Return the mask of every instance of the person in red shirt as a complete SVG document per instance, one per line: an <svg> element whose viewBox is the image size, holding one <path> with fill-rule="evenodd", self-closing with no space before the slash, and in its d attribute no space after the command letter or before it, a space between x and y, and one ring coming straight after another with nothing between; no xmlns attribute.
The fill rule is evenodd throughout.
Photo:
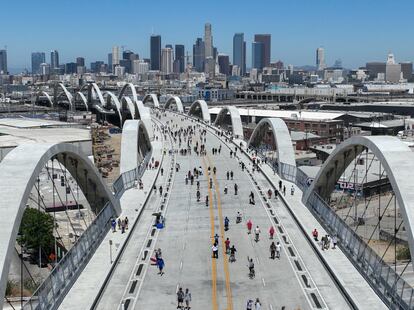
<svg viewBox="0 0 414 310"><path fill-rule="evenodd" d="M228 237L225 241L225 244L226 254L229 254L230 248L230 241Z"/></svg>
<svg viewBox="0 0 414 310"><path fill-rule="evenodd" d="M273 238L275 231L274 227L272 225L269 230L269 233L270 239L274 239Z"/></svg>
<svg viewBox="0 0 414 310"><path fill-rule="evenodd" d="M318 241L318 232L316 228L315 228L312 233L312 235L315 241Z"/></svg>
<svg viewBox="0 0 414 310"><path fill-rule="evenodd" d="M251 234L252 225L253 225L250 219L249 219L247 223L248 234Z"/></svg>

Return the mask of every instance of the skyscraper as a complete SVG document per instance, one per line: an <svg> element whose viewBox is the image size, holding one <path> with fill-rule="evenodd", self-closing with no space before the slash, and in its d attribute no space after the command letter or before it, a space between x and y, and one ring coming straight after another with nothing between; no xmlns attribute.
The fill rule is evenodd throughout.
<svg viewBox="0 0 414 310"><path fill-rule="evenodd" d="M4 50L0 50L0 74L6 74L8 73L7 66L7 50L3 49Z"/></svg>
<svg viewBox="0 0 414 310"><path fill-rule="evenodd" d="M31 55L31 62L32 70L32 74L41 74L40 68L40 64L41 64L46 62L45 53L43 52L33 52Z"/></svg>
<svg viewBox="0 0 414 310"><path fill-rule="evenodd" d="M77 57L76 60L76 64L79 68L80 65L80 67L84 67L85 65L85 59L82 57Z"/></svg>
<svg viewBox="0 0 414 310"><path fill-rule="evenodd" d="M161 59L161 71L166 74L169 74L173 72L173 60L174 62L173 54L173 50L170 48L163 48L161 51L162 56Z"/></svg>
<svg viewBox="0 0 414 310"><path fill-rule="evenodd" d="M259 42L263 43L262 59L262 63L263 67L267 67L270 65L271 51L271 35L269 34L255 34L254 39L255 42Z"/></svg>
<svg viewBox="0 0 414 310"><path fill-rule="evenodd" d="M112 66L113 68L118 65L119 65L120 57L120 50L118 46L113 46L112 49Z"/></svg>
<svg viewBox="0 0 414 310"><path fill-rule="evenodd" d="M113 72L112 67L112 53L108 53L108 70L109 72Z"/></svg>
<svg viewBox="0 0 414 310"><path fill-rule="evenodd" d="M51 70L58 69L59 67L59 55L57 50L52 50L50 55L51 59L51 63L50 64Z"/></svg>
<svg viewBox="0 0 414 310"><path fill-rule="evenodd" d="M229 57L228 55L220 54L219 53L218 58L219 71L221 74L230 75L230 64Z"/></svg>
<svg viewBox="0 0 414 310"><path fill-rule="evenodd" d="M185 50L184 45L175 45L175 60L178 62L179 72L180 73L184 72L185 66Z"/></svg>
<svg viewBox="0 0 414 310"><path fill-rule="evenodd" d="M211 24L210 23L206 23L205 26L204 43L205 41L205 58L212 57L213 57L213 39L212 35Z"/></svg>
<svg viewBox="0 0 414 310"><path fill-rule="evenodd" d="M263 56L264 44L261 42L253 42L252 45L252 68L255 69L262 70L263 68Z"/></svg>
<svg viewBox="0 0 414 310"><path fill-rule="evenodd" d="M150 39L150 50L151 66L151 70L160 70L161 60L161 36L159 35L152 35Z"/></svg>
<svg viewBox="0 0 414 310"><path fill-rule="evenodd" d="M324 48L320 47L316 49L316 67L318 71L324 70L326 66L325 63L325 61Z"/></svg>
<svg viewBox="0 0 414 310"><path fill-rule="evenodd" d="M202 39L201 38L197 38L196 42L193 46L193 65L196 71L198 72L202 72L204 71L205 51L205 45Z"/></svg>
<svg viewBox="0 0 414 310"><path fill-rule="evenodd" d="M236 33L233 38L233 65L237 65L240 69L240 75L242 76L245 74L246 70L246 43L244 40L244 33Z"/></svg>

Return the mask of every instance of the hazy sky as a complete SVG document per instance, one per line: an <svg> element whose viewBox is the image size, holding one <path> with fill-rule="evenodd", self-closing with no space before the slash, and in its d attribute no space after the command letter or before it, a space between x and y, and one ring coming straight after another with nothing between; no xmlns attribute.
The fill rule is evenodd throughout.
<svg viewBox="0 0 414 310"><path fill-rule="evenodd" d="M220 52L232 56L232 37L235 32L244 32L247 45L247 66L251 63L251 44L255 33L270 33L272 37L271 61L280 59L287 64L302 65L315 63L315 49L322 45L325 49L327 65L331 65L337 58L341 58L345 67L351 68L363 65L368 60L385 60L387 52L391 51L395 54L397 61L414 61L414 45L413 41L414 21L413 14L414 0L383 1L379 0L294 0L285 1L277 0L214 0L200 1L178 0L152 1L124 0L43 0L39 1L27 0L4 0L1 5L0 32L0 49L7 44L9 68L30 68L31 64L30 54L34 51L47 52L46 60L50 63L50 50L55 49L59 51L61 63L74 61L77 56L85 57L88 68L91 61L102 60L107 62L107 56L113 45L123 46L136 52L142 57L149 57L149 36L153 33L162 35L162 47L166 44L184 44L191 56L192 45L197 37L203 37L204 23L208 22L212 23L213 42Z"/></svg>

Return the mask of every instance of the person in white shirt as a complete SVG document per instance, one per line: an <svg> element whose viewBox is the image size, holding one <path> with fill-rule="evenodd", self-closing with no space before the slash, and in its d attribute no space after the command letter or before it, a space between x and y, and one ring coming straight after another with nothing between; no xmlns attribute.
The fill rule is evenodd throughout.
<svg viewBox="0 0 414 310"><path fill-rule="evenodd" d="M277 241L276 248L276 256L279 260L280 258L281 248L281 244L278 242Z"/></svg>

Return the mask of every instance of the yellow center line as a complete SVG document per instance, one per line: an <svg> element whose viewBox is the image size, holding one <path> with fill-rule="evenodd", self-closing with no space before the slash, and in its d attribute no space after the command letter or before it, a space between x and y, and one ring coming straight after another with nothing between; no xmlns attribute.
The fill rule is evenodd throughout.
<svg viewBox="0 0 414 310"><path fill-rule="evenodd" d="M210 221L211 229L211 234L212 238L214 238L215 232L214 225L215 225L214 221L213 200L213 196L212 192L210 188L208 171L207 171L205 158L203 156L203 166L204 174L207 180L207 184L209 200ZM212 261L212 306L213 310L218 310L217 295L217 263L215 258L213 258Z"/></svg>
<svg viewBox="0 0 414 310"><path fill-rule="evenodd" d="M212 171L213 175L213 180L215 187L217 202L218 211L219 217L220 229L222 242L220 243L222 244L223 258L225 278L226 285L227 301L227 310L233 310L232 293L230 283L229 262L228 262L226 250L225 245L225 235L223 219L221 204L220 193L218 183L216 177L216 176ZM212 165L210 159L210 158L207 154L207 158L211 168Z"/></svg>

